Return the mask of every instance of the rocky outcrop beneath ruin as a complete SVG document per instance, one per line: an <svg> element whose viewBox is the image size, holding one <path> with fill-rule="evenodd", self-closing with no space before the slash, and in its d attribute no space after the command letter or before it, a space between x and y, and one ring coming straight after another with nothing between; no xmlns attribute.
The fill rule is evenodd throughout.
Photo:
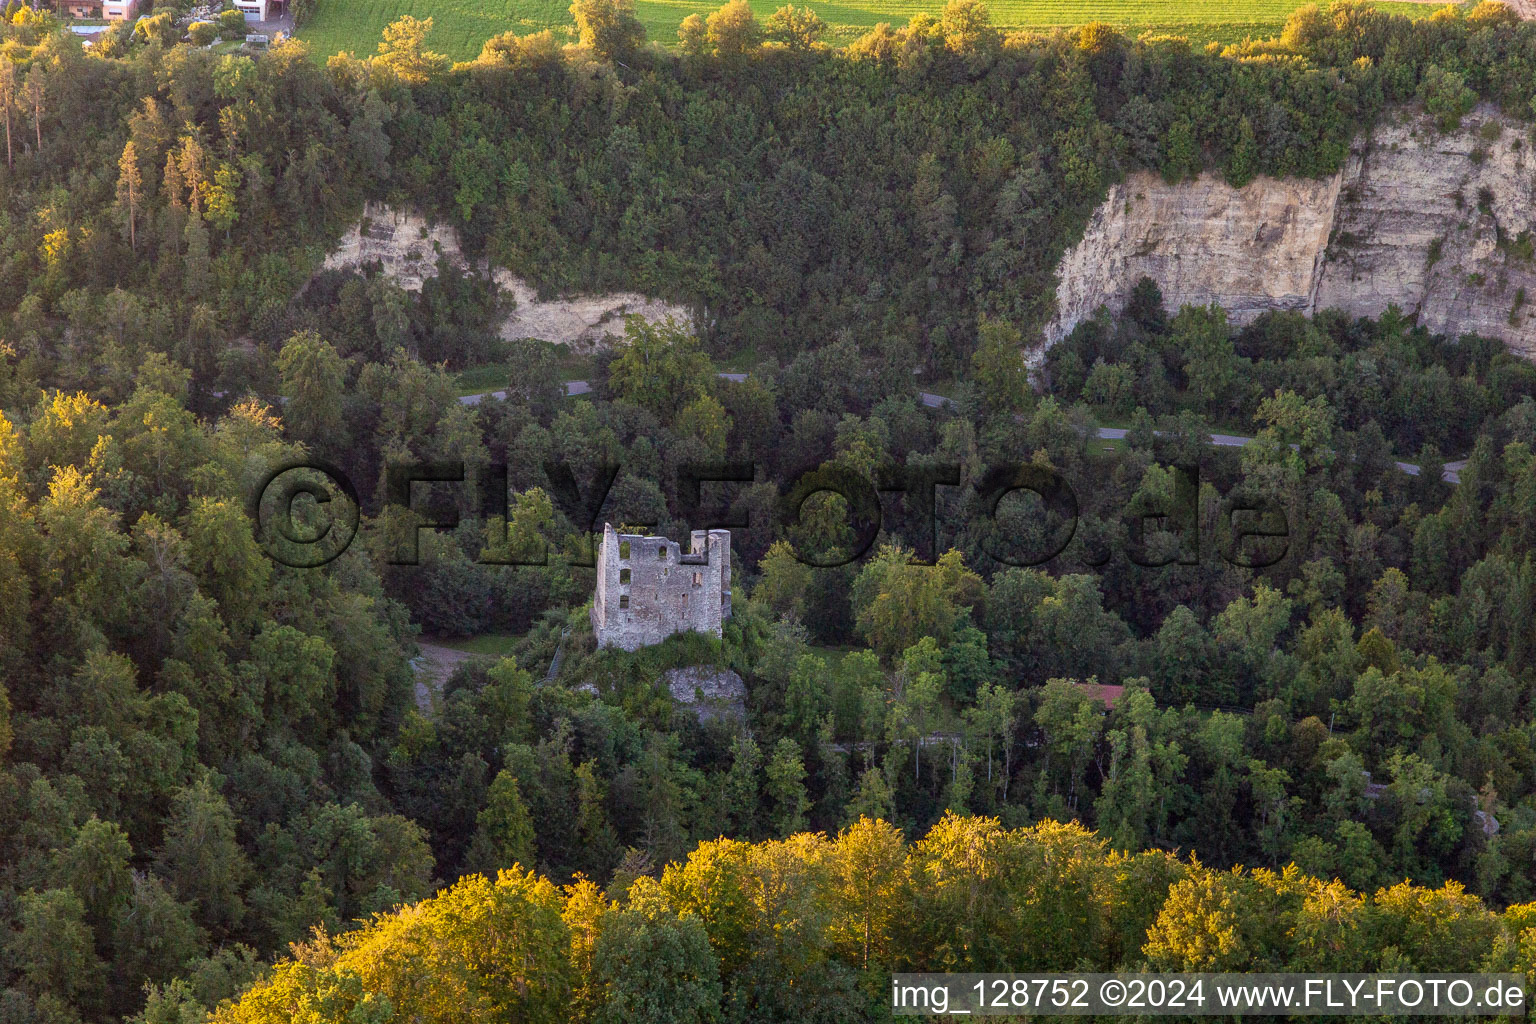
<svg viewBox="0 0 1536 1024"><path fill-rule="evenodd" d="M1529 129L1480 107L1455 131L1441 134L1427 118L1409 115L1357 139L1341 173L1324 180L1259 179L1237 190L1213 175L1172 186L1143 172L1116 186L1092 218L1082 241L1065 255L1058 270L1057 314L1044 332L1047 345L1059 340L1103 304L1117 310L1143 274L1160 282L1168 307L1215 302L1227 309L1234 322L1245 323L1266 311L1338 308L1354 316L1376 316L1394 303L1428 329L1449 334L1476 333L1502 339L1513 351L1536 358L1536 322L1529 313L1536 300L1536 263L1531 256L1536 217L1536 168Z"/></svg>
<svg viewBox="0 0 1536 1024"><path fill-rule="evenodd" d="M625 316L636 315L656 324L669 319L691 330L695 319L686 307L633 293L565 296L543 300L531 286L508 271L497 268L491 278L511 309L499 332L504 339L534 338L587 350L604 347L623 334ZM322 264L326 270L361 269L374 264L406 290L419 291L426 279L436 276L441 258L463 271L467 266L456 231L449 225L432 223L418 213L373 202L366 204L360 223L344 234Z"/></svg>
<svg viewBox="0 0 1536 1024"><path fill-rule="evenodd" d="M732 670L700 666L667 670L662 676L673 700L681 706L695 712L702 720L722 716L745 718L746 687L741 677Z"/></svg>

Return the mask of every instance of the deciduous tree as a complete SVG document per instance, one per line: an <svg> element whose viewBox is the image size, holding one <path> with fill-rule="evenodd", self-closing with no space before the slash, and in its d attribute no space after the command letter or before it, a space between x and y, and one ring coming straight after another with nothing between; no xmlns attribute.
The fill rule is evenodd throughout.
<svg viewBox="0 0 1536 1024"><path fill-rule="evenodd" d="M410 15L405 15L385 27L375 61L395 74L404 82L411 84L424 83L446 72L451 64L445 55L426 49L425 40L433 27L433 18L420 19Z"/></svg>
<svg viewBox="0 0 1536 1024"><path fill-rule="evenodd" d="M782 43L791 50L802 51L809 50L824 36L828 29L826 23L808 7L796 8L792 5L786 5L777 9L765 22L766 37Z"/></svg>
<svg viewBox="0 0 1536 1024"><path fill-rule="evenodd" d="M591 48L600 59L612 62L623 62L630 59L645 37L644 29L636 16L633 0L574 0L569 9L575 20L581 45Z"/></svg>

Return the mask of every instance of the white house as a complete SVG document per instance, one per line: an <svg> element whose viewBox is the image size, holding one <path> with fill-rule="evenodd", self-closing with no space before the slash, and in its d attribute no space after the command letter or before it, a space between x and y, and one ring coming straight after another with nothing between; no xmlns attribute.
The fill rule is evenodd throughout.
<svg viewBox="0 0 1536 1024"><path fill-rule="evenodd" d="M269 0L233 0L235 7L242 12L247 22L263 22L269 19Z"/></svg>
<svg viewBox="0 0 1536 1024"><path fill-rule="evenodd" d="M137 0L102 0L102 18L111 21L123 21L132 19L137 12L138 4Z"/></svg>

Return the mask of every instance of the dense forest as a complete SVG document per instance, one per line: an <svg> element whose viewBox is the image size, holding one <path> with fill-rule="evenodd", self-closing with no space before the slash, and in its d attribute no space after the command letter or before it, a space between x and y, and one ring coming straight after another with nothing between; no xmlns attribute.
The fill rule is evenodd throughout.
<svg viewBox="0 0 1536 1024"><path fill-rule="evenodd" d="M1536 87L1536 30L1493 2L1412 23L1349 0L1296 12L1280 39L1198 50L1173 37L1127 40L1101 25L1047 35L999 33L975 0L829 50L809 12L787 9L761 25L740 1L684 23L675 52L646 41L623 0L577 0L580 44L505 34L460 66L432 53L428 23L396 22L374 56L315 62L297 41L252 58L185 45L169 11L82 44L45 11L13 5L0 44L6 147L0 190L0 1024L226 1021L879 1019L890 969L1536 969L1536 368L1483 338L1433 336L1391 309L1375 320L1273 315L1237 329L1218 308L1167 309L1152 281L1024 368L1053 302L1053 267L1111 183L1134 167L1187 176L1323 175L1338 168L1352 133L1408 104L1452 124L1481 99L1528 120ZM593 583L581 494L601 464L620 467L598 517L679 537L706 518L734 521L735 612L721 639L687 635L632 654L595 648L585 609ZM593 367L591 395L566 398L560 352L497 335L507 304L488 267L559 290L638 289L694 308L698 332L636 320ZM261 549L248 503L273 466L322 458L358 483L361 539L323 569L291 569ZM411 292L375 269L318 272L322 257L369 198L418 208L455 227L469 257ZM508 514L420 532L420 565L395 564L398 539L450 495L439 487L413 513L385 506L387 467L411 460L508 466ZM818 465L879 485L897 470L954 473L929 518L915 492L882 495L881 527L864 537L845 500L822 491L786 522L779 495ZM514 656L468 661L435 691L412 674L419 636L515 635ZM1070 542L1056 511L1020 494L988 503L989 470L1023 463L1062 474L1079 502ZM702 717L670 696L663 673L693 665L737 672L745 705ZM1247 563L1231 542L1233 509L1263 507L1288 525L1272 557ZM719 459L754 463L754 477L688 500L678 468ZM460 403L456 371L504 366L506 398ZM1240 450L1205 443L1216 425L1257 437ZM940 410L919 402L919 383L955 398ZM1100 442L1097 423L1126 425L1123 443ZM547 566L495 564L543 548Z"/></svg>

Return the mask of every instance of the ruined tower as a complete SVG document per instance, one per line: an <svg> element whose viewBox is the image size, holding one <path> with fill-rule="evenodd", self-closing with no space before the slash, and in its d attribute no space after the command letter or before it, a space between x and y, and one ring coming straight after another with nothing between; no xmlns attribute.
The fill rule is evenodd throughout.
<svg viewBox="0 0 1536 1024"><path fill-rule="evenodd" d="M667 538L618 533L607 523L597 558L597 578L591 620L599 647L617 647L629 651L659 642L676 632L695 631L721 636L723 622L731 615L730 534L726 530L692 531L689 552Z"/></svg>

